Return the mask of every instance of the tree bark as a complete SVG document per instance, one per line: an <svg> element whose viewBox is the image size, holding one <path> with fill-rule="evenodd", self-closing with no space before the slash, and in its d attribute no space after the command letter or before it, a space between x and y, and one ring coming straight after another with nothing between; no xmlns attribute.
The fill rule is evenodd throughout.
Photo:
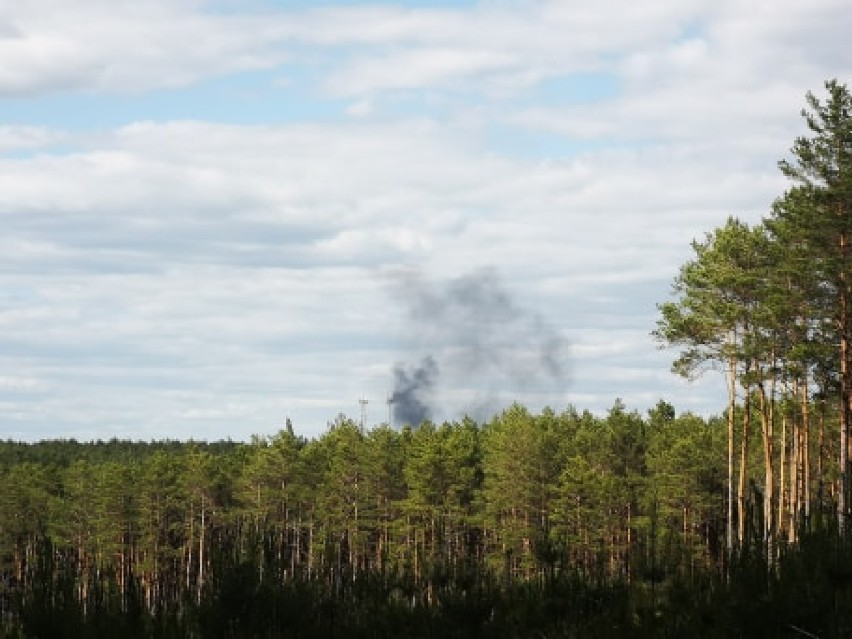
<svg viewBox="0 0 852 639"><path fill-rule="evenodd" d="M846 320L845 310L841 309L840 367L841 391L841 398L839 414L840 419L839 472L839 480L837 504L838 512L838 523L841 532L845 529L848 506L848 421L849 411L850 391L848 363L848 343L844 335ZM845 306L845 295L841 295L842 300L841 304Z"/></svg>
<svg viewBox="0 0 852 639"><path fill-rule="evenodd" d="M734 439L736 400L736 358L730 357L728 364L728 405L727 428L727 488L726 545L729 559L733 552L734 536L733 524L734 520ZM731 341L735 343L736 337L732 333Z"/></svg>
<svg viewBox="0 0 852 639"><path fill-rule="evenodd" d="M759 410L760 408L764 466L764 494L763 499L764 529L763 534L768 559L771 563L773 559L774 521L773 512L774 490L773 445L773 436L771 408L763 384L759 382L758 387Z"/></svg>
<svg viewBox="0 0 852 639"><path fill-rule="evenodd" d="M745 537L746 514L745 499L745 493L747 473L748 451L750 423L751 419L750 390L746 388L744 412L740 449L739 479L737 491L738 521L738 542L741 547Z"/></svg>

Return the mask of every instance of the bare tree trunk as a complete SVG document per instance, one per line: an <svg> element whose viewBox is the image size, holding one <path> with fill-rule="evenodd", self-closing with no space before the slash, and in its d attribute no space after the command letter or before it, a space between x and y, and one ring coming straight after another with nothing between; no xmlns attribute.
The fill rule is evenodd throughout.
<svg viewBox="0 0 852 639"><path fill-rule="evenodd" d="M631 583L632 574L631 573L631 555L632 533L631 529L632 521L631 503L627 503L626 532L626 549L625 553L626 577L628 585Z"/></svg>
<svg viewBox="0 0 852 639"><path fill-rule="evenodd" d="M314 568L314 549L313 545L314 527L313 518L311 513L311 518L308 525L308 564L307 566L309 578L313 576Z"/></svg>
<svg viewBox="0 0 852 639"><path fill-rule="evenodd" d="M840 423L839 480L837 505L838 513L838 522L841 532L845 529L845 521L847 512L848 476L848 415L847 398L849 394L848 383L848 374L846 362L847 356L847 347L846 340L841 339L841 390Z"/></svg>
<svg viewBox="0 0 852 639"><path fill-rule="evenodd" d="M736 358L730 357L728 364L728 371L727 375L728 389L727 447L727 488L726 545L729 559L733 551L734 535L733 529L734 511L734 435L736 400ZM732 334L731 341L736 340L735 335Z"/></svg>
<svg viewBox="0 0 852 639"><path fill-rule="evenodd" d="M192 575L193 557L193 542L195 531L194 509L192 499L190 503L188 510L189 527L184 555L185 565L185 586L186 592L190 592Z"/></svg>
<svg viewBox="0 0 852 639"><path fill-rule="evenodd" d="M823 506L825 497L825 479L824 475L826 450L825 449L825 401L823 401L821 407L820 413L818 435L817 476L818 488L817 486L818 501L821 511Z"/></svg>
<svg viewBox="0 0 852 639"><path fill-rule="evenodd" d="M789 492L787 528L787 538L789 543L794 543L797 538L797 530L800 513L800 482L801 474L800 470L802 457L801 452L801 436L802 430L798 421L794 417L792 426L791 447L789 458ZM798 381L794 385L794 397L799 395Z"/></svg>
<svg viewBox="0 0 852 639"><path fill-rule="evenodd" d="M764 501L763 505L764 519L764 540L766 544L767 559L771 562L773 561L773 551L774 523L773 518L774 480L773 457L773 435L771 410L763 384L758 385L758 395L761 418L761 428L763 444L764 472Z"/></svg>
<svg viewBox="0 0 852 639"><path fill-rule="evenodd" d="M795 491L793 484L795 480L795 470L791 467L789 480L790 486L788 496L787 489L787 470L788 458L796 459L791 451L788 456L788 417L785 410L781 417L781 427L779 474L777 516L776 520L779 538L783 538L784 527L788 525L787 512L793 512L792 495ZM789 448L795 449L795 441ZM795 429L793 429L793 441L795 438ZM795 466L794 460L791 466ZM785 532L789 534L789 529Z"/></svg>
<svg viewBox="0 0 852 639"><path fill-rule="evenodd" d="M200 532L198 556L198 568L197 591L197 601L200 605L204 583L205 542L206 530L206 508L204 496L202 494L201 499L201 513Z"/></svg>
<svg viewBox="0 0 852 639"><path fill-rule="evenodd" d="M839 233L839 248L841 260L838 331L840 338L839 348L840 352L840 439L839 462L839 480L837 506L838 510L838 523L841 533L845 528L848 511L849 485L848 471L849 457L848 444L850 404L852 400L852 390L850 382L848 330L848 314L847 307L848 301L846 276L843 270L847 248L845 233Z"/></svg>
<svg viewBox="0 0 852 639"><path fill-rule="evenodd" d="M810 413L809 398L808 379L806 374L803 381L801 406L802 408L802 419L801 430L802 440L801 444L802 464L802 484L801 497L804 514L805 525L809 525L811 497L810 484Z"/></svg>
<svg viewBox="0 0 852 639"><path fill-rule="evenodd" d="M738 521L738 542L741 547L745 537L746 514L745 499L745 490L746 488L749 436L751 416L750 395L750 390L746 388L744 412L740 449L739 479L737 491Z"/></svg>
<svg viewBox="0 0 852 639"><path fill-rule="evenodd" d="M294 578L296 573L297 565L299 569L302 573L301 562L301 548L302 524L301 503L298 503L297 518L293 530L294 538L293 542L294 548L291 549L291 577Z"/></svg>

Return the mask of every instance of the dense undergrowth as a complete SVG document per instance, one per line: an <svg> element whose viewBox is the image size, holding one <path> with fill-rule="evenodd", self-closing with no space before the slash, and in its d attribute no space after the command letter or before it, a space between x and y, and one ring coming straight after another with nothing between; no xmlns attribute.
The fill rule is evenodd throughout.
<svg viewBox="0 0 852 639"><path fill-rule="evenodd" d="M642 566L630 580L595 579L565 570L533 580L508 582L473 563L463 567L431 566L429 579L419 581L401 571L382 575L327 574L315 578L278 581L263 579L263 567L256 557L237 558L234 548L216 554L217 578L207 585L199 601L182 601L153 612L146 608L141 588L131 586L122 596L115 584L100 585L83 606L77 597L75 580L51 559L54 554L47 543L42 548L41 574L28 590L2 601L5 637L240 638L373 638L388 637L437 638L736 637L805 637L836 638L852 636L852 537L825 530L804 534L797 546L783 549L773 566L769 566L761 549L745 550L731 561L725 572L689 569L681 565Z"/></svg>

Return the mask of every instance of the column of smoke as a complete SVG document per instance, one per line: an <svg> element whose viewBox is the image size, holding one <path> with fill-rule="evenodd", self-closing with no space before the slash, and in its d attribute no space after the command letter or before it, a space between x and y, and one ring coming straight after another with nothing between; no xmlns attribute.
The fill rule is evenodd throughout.
<svg viewBox="0 0 852 639"><path fill-rule="evenodd" d="M394 419L394 423L418 425L431 418L431 410L429 404L434 389L438 374L438 368L436 362L431 356L426 356L414 369L408 370L402 365L395 366L393 371L394 379L394 389L389 400L392 404Z"/></svg>
<svg viewBox="0 0 852 639"><path fill-rule="evenodd" d="M430 282L417 272L398 273L392 278L391 292L395 302L402 305L406 312L407 339L413 350L419 351L413 362L400 362L393 369L394 390L388 400L393 404L393 423L418 425L435 416L435 408L448 398L439 396L448 384L465 385L472 396L456 411L481 420L488 418L501 408L500 395L513 395L518 401L526 390L557 399L565 390L565 364L567 345L554 328L538 315L520 308L511 297L493 270L481 270L443 282Z"/></svg>

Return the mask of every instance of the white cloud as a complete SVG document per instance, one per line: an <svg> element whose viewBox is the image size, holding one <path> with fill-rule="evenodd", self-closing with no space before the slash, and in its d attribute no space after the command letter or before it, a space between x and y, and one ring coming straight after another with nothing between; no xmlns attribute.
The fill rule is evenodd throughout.
<svg viewBox="0 0 852 639"><path fill-rule="evenodd" d="M393 52L381 57L362 59L343 69L329 79L329 87L332 93L344 95L355 95L368 94L381 89L413 89L430 87L460 78L478 75L485 72L511 68L517 66L517 60L511 53L461 48L447 48L429 47L409 51Z"/></svg>
<svg viewBox="0 0 852 639"><path fill-rule="evenodd" d="M0 377L0 391L7 390L20 391L24 391L36 389L41 385L38 379L31 377L15 375L14 376L4 375Z"/></svg>
<svg viewBox="0 0 852 639"><path fill-rule="evenodd" d="M484 5L470 9L442 10L383 7L330 8L260 14L220 14L204 12L204 4L158 0L147 2L88 0L71 5L53 0L35 0L6 8L7 36L0 38L0 56L6 61L0 74L0 95L27 95L67 89L130 92L187 85L206 78L253 69L270 69L310 54L303 48L346 48L349 57L328 81L332 92L354 96L378 90L431 86L487 73L498 84L534 81L549 75L598 68L603 58L675 32L696 14L696 6L656 1L633 9L620 3L543 2L526 7L507 8Z"/></svg>
<svg viewBox="0 0 852 639"><path fill-rule="evenodd" d="M317 80L335 95L363 97L390 89L468 87L520 90L546 78L569 73L620 71L636 85L677 85L695 77L738 79L742 88L758 83L774 68L783 70L791 85L835 65L838 73L848 69L844 30L851 9L843 0L820 0L809 4L691 0L687 3L656 0L635 5L618 0L596 3L551 1L518 5L484 4L467 9L413 9L389 6L333 7L301 11L221 14L206 11L203 3L156 0L149 2L86 0L71 5L53 0L33 0L9 5L2 16L0 95L25 95L66 90L134 92L189 85L203 79L248 70L274 69L285 62L325 59L329 74Z"/></svg>
<svg viewBox="0 0 852 639"><path fill-rule="evenodd" d="M372 101L366 99L362 99L352 103L346 109L346 114L355 117L366 117L374 112Z"/></svg>
<svg viewBox="0 0 852 639"><path fill-rule="evenodd" d="M282 51L269 50L269 45L280 37L280 29L262 18L249 16L221 16L203 13L197 3L154 0L150 2L87 0L70 4L53 0L34 0L7 6L5 20L12 27L8 36L0 38L0 56L4 61L0 77L0 95L28 95L41 92L72 89L119 91L138 91L159 87L181 86L205 77L249 69L268 68L282 60Z"/></svg>
<svg viewBox="0 0 852 639"><path fill-rule="evenodd" d="M6 126L0 126L0 155L11 152L32 151L43 148L62 141L63 137L55 132L40 126Z"/></svg>
<svg viewBox="0 0 852 639"><path fill-rule="evenodd" d="M383 397L389 390L391 365L408 357L405 320L386 295L380 273L400 263L417 264L440 280L493 264L524 308L542 316L577 345L568 389L583 389L580 379L596 380L602 406L643 375L613 376L611 365L626 370L652 350L647 317L617 340L620 322L637 323L624 307L636 303L631 289L655 281L660 297L691 237L725 215L729 207L754 196L738 190L763 174L744 174L726 190L728 167L667 152L620 152L547 162L501 158L461 140L462 132L424 121L354 126L347 124L247 127L195 122L143 123L95 135L76 152L3 160L0 208L6 222L0 284L27 291L0 313L9 368L28 361L34 378L47 380L39 413L24 417L17 402L7 413L39 423L59 416L69 429L137 423L141 433L167 432L175 423L195 434L212 432L243 436L268 430L288 415L313 433L340 410L354 414L358 396ZM554 404L566 397L529 389L517 399ZM446 388L448 417L465 408L453 389ZM594 352L617 358L586 371ZM608 322L611 328L589 340L577 336ZM701 217L689 218L683 211L702 206ZM654 298L643 301L645 314L653 311ZM591 304L584 295L611 298ZM513 390L494 388L494 398Z"/></svg>

